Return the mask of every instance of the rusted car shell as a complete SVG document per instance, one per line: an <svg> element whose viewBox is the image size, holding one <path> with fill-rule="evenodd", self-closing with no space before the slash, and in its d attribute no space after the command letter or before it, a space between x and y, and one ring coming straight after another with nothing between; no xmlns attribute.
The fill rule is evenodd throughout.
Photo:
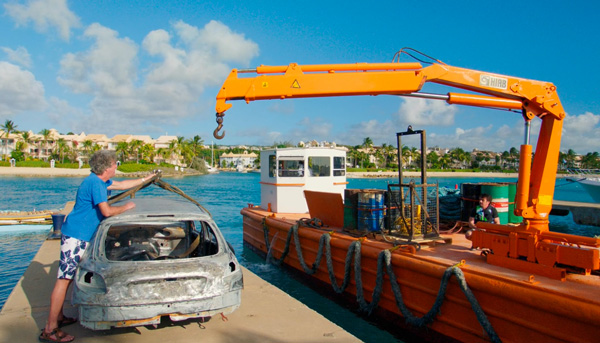
<svg viewBox="0 0 600 343"><path fill-rule="evenodd" d="M168 316L175 321L231 313L240 306L243 283L242 271L231 246L227 243L208 212L189 202L162 198L129 199L137 204L134 209L106 219L102 221L79 266L75 280L72 301L79 311L79 322L85 327L96 330L153 324L158 324L162 316ZM172 223L192 223L210 228L213 250L209 256L170 257L166 259L144 260L112 260L107 257L107 235L110 228L122 225L149 227L173 226Z"/></svg>

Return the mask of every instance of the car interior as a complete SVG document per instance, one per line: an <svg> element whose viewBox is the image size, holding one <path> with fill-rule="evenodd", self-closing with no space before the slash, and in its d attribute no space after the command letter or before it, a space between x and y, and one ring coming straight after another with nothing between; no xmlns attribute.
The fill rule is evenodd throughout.
<svg viewBox="0 0 600 343"><path fill-rule="evenodd" d="M109 261L143 261L202 257L216 254L219 248L217 239L213 230L208 223L200 221L180 221L167 223L123 223L111 226L107 231L104 247L104 254Z"/></svg>

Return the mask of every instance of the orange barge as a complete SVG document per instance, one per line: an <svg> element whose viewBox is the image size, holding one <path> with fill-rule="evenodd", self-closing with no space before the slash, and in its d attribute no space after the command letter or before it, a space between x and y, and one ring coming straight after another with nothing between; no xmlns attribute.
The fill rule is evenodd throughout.
<svg viewBox="0 0 600 343"><path fill-rule="evenodd" d="M467 285L499 339L504 342L597 342L600 335L600 277L567 274L566 282L488 264L479 250L471 250L471 243L461 233L442 237L452 239L452 244L437 244L433 246L424 246L419 252L409 249L398 249L391 252L391 263L404 303L414 316L422 317L433 307L438 296L444 275L449 268L460 268ZM466 342L487 341L491 339L482 326L468 299L463 292L456 277L450 277L441 308L427 327L421 330L405 325L406 319L400 312L388 275L386 276L376 314L381 315L398 327L426 335L433 332L445 337ZM313 264L317 257L322 235L330 235L331 256L336 280L339 285L344 279L346 260L349 247L355 242L360 241L360 268L362 279L362 291L367 302L371 302L376 283L379 253L393 248L392 244L371 238L361 239L351 236L338 227L323 229L300 226L297 232L303 259L307 265ZM269 244L272 258L278 259L284 254L288 233L304 215L298 214L273 213L259 207L242 208L244 242L260 253L267 254ZM296 241L292 238L289 244L289 253L283 262L288 266L304 273L297 251ZM315 273L307 276L331 285L328 268L324 258ZM344 292L355 299L357 291L354 275ZM264 240L267 232L268 241Z"/></svg>
<svg viewBox="0 0 600 343"><path fill-rule="evenodd" d="M481 237L475 232L470 241L461 233L440 235L430 239L420 239L421 244L406 244L386 237L380 221L376 230L348 229L347 209L342 200L342 194L347 195L355 190L345 190L345 173L343 161L345 153L337 149L319 148L265 150L261 152L261 206L250 205L242 210L244 243L270 260L291 268L320 288L349 304L359 310L386 321L386 326L402 337L406 334L424 336L426 340L476 342L490 341L499 342L594 342L600 335L600 279L596 272L577 273L561 268L529 264L522 258L514 261L532 266L531 270L508 267L494 261L508 252L502 252L503 244L488 243L494 249L475 249ZM499 240L509 240L510 234L499 235L508 226L478 223L481 229ZM571 239L575 236L544 232L535 247L539 250L545 250L544 239ZM598 260L598 248L569 247L592 255L592 259ZM599 239L578 236L582 245L598 245ZM557 259L573 256L573 252L565 251ZM369 218L361 218L358 223L369 224ZM365 194L385 192L362 190ZM517 250L526 246L517 242ZM520 226L515 226L507 230L517 230ZM537 251L537 257L545 256Z"/></svg>
<svg viewBox="0 0 600 343"><path fill-rule="evenodd" d="M367 237L358 238L346 231L343 194L345 186L345 157L332 154L329 159L319 154L261 152L261 208L252 206L243 210L245 243L295 269L307 271L311 279L331 284L337 291L355 298L362 309L373 310L374 304L396 325L406 323L418 333L435 333L444 339L464 341L554 342L558 341L593 342L600 341L600 239L549 232L549 218L552 208L561 138L566 114L554 84L453 66L409 48L404 48L395 54L392 63L373 63L267 66L231 71L217 95L215 139L224 138L223 119L235 100L255 101L260 100L376 95L404 96L443 101L447 103L520 113L524 124L524 141L520 148L519 173L513 213L524 219L516 226L477 223L468 240L459 235L440 236L435 214L429 212L427 186L422 182L423 192L415 196L415 184L403 185L401 168L397 196L388 188L388 196L401 205L386 208L402 212L385 231L367 224ZM434 94L423 92L423 86L430 83L469 93ZM317 225L302 228L298 219L308 214L329 226L326 231ZM530 135L532 120L541 120L534 156ZM366 221L378 221L382 211L376 206L367 208ZM422 141L422 172L426 170L426 150ZM411 57L419 62L399 62L403 56ZM398 163L402 160L400 139L398 135ZM417 227L424 240L413 240ZM325 254L327 266L318 261ZM415 133L410 125L405 135ZM404 186L411 186L408 194L403 191ZM385 233L402 239L388 239ZM410 203L404 202L409 193Z"/></svg>

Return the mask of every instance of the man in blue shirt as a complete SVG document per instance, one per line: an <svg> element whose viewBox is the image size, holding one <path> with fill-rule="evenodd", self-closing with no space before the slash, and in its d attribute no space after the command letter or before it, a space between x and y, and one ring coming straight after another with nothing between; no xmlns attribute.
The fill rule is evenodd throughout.
<svg viewBox="0 0 600 343"><path fill-rule="evenodd" d="M46 325L39 337L40 341L55 342L70 342L75 338L61 331L60 327L74 323L77 319L65 317L62 310L67 291L73 280L78 265L88 244L102 219L119 214L135 207L135 203L129 202L121 206L112 206L107 203L109 190L125 190L142 184L146 178L118 181L112 181L117 168L115 151L100 150L91 157L89 162L92 173L83 181L78 189L75 205L62 227L61 250L58 275L51 297L49 315Z"/></svg>

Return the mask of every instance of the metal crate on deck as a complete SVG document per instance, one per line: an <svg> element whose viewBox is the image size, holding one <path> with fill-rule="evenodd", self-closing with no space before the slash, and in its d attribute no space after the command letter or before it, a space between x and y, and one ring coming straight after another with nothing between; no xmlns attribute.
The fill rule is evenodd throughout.
<svg viewBox="0 0 600 343"><path fill-rule="evenodd" d="M439 207L438 184L416 184L412 182L408 184L392 184L388 185L388 189L386 203L388 209L386 221L386 234L411 241L423 241L436 238L439 238Z"/></svg>

